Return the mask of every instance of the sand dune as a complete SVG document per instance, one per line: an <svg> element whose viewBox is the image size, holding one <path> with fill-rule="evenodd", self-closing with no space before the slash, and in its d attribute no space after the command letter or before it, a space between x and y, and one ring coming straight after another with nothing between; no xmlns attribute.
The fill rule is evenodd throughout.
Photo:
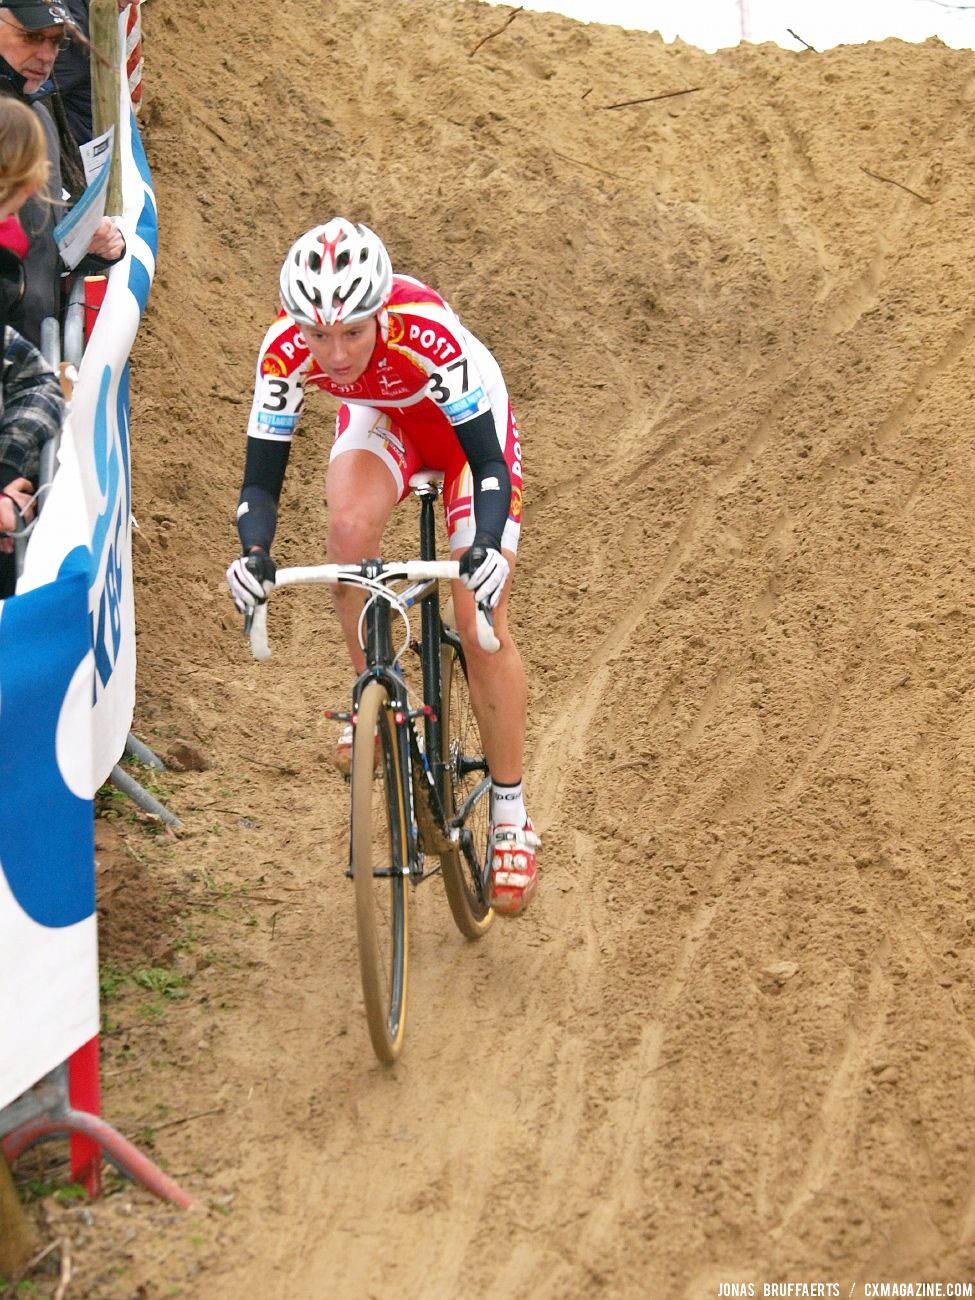
<svg viewBox="0 0 975 1300"><path fill-rule="evenodd" d="M225 0L187 11L173 0L145 4L145 137L160 202L160 268L133 367L140 684L136 731L164 754L181 738L214 764L170 779L169 798L188 828L178 841L130 841L123 822L100 828L103 960L184 970L189 996L153 1020L129 1001L107 1043L106 1111L119 1123L218 1112L158 1131L155 1152L212 1211L196 1224L138 1194L106 1200L81 1265L90 1296L301 1297L712 1297L720 1282L833 1281L843 1290L876 1279L970 1280L975 1272L973 905L975 730L973 639L973 55L898 42L799 55L766 45L708 54L646 34L527 12L471 53L506 14L485 4L407 0L283 3L252 20ZM411 1021L403 1061L391 1072L372 1061L361 1012L345 851L347 791L325 760L350 677L325 603L282 600L271 664L250 663L221 576L236 546L233 522L256 349L275 306L277 266L294 235L336 211L367 221L385 237L397 268L435 284L500 358L524 432L527 515L513 615L531 681L529 800L544 837L543 882L535 910L471 946L454 933L438 881L417 893ZM289 471L277 555L288 563L317 558L324 535L323 477L334 407L310 401ZM386 553L412 548L413 513L403 507Z"/></svg>

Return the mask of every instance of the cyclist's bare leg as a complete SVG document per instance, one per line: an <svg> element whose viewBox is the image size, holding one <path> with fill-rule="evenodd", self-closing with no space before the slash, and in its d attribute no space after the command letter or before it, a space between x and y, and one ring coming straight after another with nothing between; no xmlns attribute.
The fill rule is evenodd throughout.
<svg viewBox="0 0 975 1300"><path fill-rule="evenodd" d="M328 508L327 560L331 563L359 563L364 559L380 556L384 530L398 499L397 486L388 468L378 456L359 448L338 454L329 464L326 479L326 497ZM349 654L356 672L361 672L365 666L364 655L358 641L357 629L364 598L362 590L351 586L329 586Z"/></svg>
<svg viewBox="0 0 975 1300"><path fill-rule="evenodd" d="M523 771L527 695L524 670L520 655L508 629L507 610L511 576L493 614L495 631L502 648L493 655L481 649L476 636L474 598L461 582L452 583L454 610L467 665L471 701L479 725L481 738L493 781L503 785L513 785L522 781ZM505 549L504 554L514 575L515 554ZM465 550L452 551L452 559L459 559Z"/></svg>
<svg viewBox="0 0 975 1300"><path fill-rule="evenodd" d="M495 655L484 652L477 643L473 595L458 583L454 584L454 610L466 657L471 702L476 715L492 781L492 806L501 786L520 787L522 781L526 714L526 685L522 661L508 629L507 608L511 577L494 612L494 629L502 647ZM521 914L537 890L536 853L540 843L530 820L520 827L506 818L492 829L492 858L488 900L495 911L512 917ZM504 551L513 573L515 554Z"/></svg>

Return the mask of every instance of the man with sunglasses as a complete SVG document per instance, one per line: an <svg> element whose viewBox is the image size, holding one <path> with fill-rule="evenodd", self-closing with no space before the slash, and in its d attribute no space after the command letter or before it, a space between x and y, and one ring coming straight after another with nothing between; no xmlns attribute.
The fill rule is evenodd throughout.
<svg viewBox="0 0 975 1300"><path fill-rule="evenodd" d="M36 111L46 134L51 171L46 189L28 201L21 212L21 222L32 245L25 260L27 282L25 297L10 321L31 342L39 345L41 320L49 316L60 317L60 260L53 230L63 211L62 197L65 187L77 200L84 185L80 154L72 137L62 103L51 77L57 55L67 39L68 13L59 0L0 0L0 94L16 97ZM125 242L118 228L106 216L87 250L101 269L122 258Z"/></svg>
<svg viewBox="0 0 975 1300"><path fill-rule="evenodd" d="M38 477L41 447L59 432L64 414L64 398L57 378L38 350L6 323L8 315L17 305L24 291L24 271L19 259L7 249L0 247L0 335L3 339L3 359L0 365L0 600L13 594L16 581L12 534L20 524L30 522L34 513L33 496Z"/></svg>

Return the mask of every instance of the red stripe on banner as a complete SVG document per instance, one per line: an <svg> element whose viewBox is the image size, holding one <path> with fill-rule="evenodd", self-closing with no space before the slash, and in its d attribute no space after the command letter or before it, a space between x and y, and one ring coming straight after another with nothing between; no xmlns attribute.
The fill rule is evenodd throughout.
<svg viewBox="0 0 975 1300"><path fill-rule="evenodd" d="M68 1083L69 1101L71 1108L98 1117L100 1112L99 1039L96 1035L68 1058ZM102 1161L100 1145L87 1136L72 1132L70 1143L70 1161L72 1181L83 1185L91 1197L100 1196L102 1188Z"/></svg>
<svg viewBox="0 0 975 1300"><path fill-rule="evenodd" d="M141 18L139 8L141 0L119 0L119 11L124 11L128 6L128 13L126 17L126 50L127 60L126 65L131 99L134 106L138 108L142 95L142 69L143 65L141 31Z"/></svg>

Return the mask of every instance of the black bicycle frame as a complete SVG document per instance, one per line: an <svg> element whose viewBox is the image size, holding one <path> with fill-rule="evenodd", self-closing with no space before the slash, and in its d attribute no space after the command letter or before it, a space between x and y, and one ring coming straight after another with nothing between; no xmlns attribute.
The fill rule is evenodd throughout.
<svg viewBox="0 0 975 1300"><path fill-rule="evenodd" d="M440 613L439 583L431 581L429 591L420 600L422 686L424 707L424 749L422 754L416 740L414 721L417 712L408 713L404 680L393 666L395 657L389 604L379 597L369 603L365 616L365 647L366 667L353 686L353 709L357 709L361 694L368 682L378 680L386 686L392 700L402 705L405 722L395 727L402 768L407 777L407 797L414 815L412 771L416 767L428 767L434 787L427 787L436 820L443 827L446 822L444 811L449 805L449 772L442 758L443 721L442 717L441 644L445 641L460 649L459 639L452 630L444 627ZM420 559L432 561L436 559L435 503L439 494L437 487L427 486L416 490L421 504L420 527ZM382 573L382 559L370 559L361 563L362 576L376 578ZM411 842L409 848L410 868L415 871L417 862L416 844Z"/></svg>

